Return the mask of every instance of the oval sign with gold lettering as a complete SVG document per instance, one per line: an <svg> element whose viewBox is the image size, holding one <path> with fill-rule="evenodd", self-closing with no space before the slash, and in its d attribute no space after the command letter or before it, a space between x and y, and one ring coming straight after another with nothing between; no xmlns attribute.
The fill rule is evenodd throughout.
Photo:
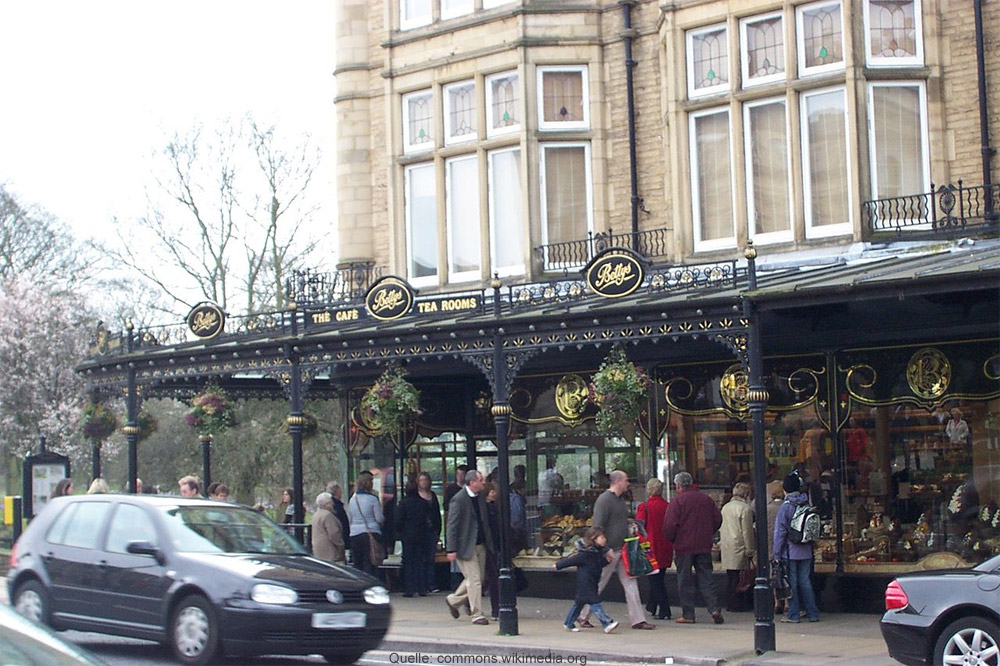
<svg viewBox="0 0 1000 666"><path fill-rule="evenodd" d="M365 301L366 308L371 316L380 320L393 320L401 317L409 313L413 305L414 295L412 288L404 281L396 277L388 276L377 281L366 294Z"/></svg>
<svg viewBox="0 0 1000 666"><path fill-rule="evenodd" d="M644 278L644 267L637 257L627 251L619 249L609 249L595 257L585 271L585 280L590 289L598 295L609 298L617 298L631 294L641 286Z"/></svg>
<svg viewBox="0 0 1000 666"><path fill-rule="evenodd" d="M214 303L205 301L195 305L188 314L186 321L192 333L199 338L204 339L214 338L224 330L225 314L219 306Z"/></svg>

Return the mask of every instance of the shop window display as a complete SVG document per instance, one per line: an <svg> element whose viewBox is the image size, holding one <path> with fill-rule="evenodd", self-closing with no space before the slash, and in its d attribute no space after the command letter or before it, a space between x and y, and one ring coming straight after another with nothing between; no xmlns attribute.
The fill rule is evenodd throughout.
<svg viewBox="0 0 1000 666"><path fill-rule="evenodd" d="M934 410L903 406L858 407L851 412L848 429L842 431L847 471L843 505L845 563L854 566L883 562L915 562L935 552L951 552L972 565L1000 552L1000 433L997 429L1000 401L952 401Z"/></svg>

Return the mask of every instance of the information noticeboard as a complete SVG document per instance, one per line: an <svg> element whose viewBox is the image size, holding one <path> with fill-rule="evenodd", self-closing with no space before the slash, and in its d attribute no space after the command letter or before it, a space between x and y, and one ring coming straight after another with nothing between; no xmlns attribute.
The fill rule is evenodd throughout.
<svg viewBox="0 0 1000 666"><path fill-rule="evenodd" d="M70 467L69 458L63 455L51 452L44 452L40 454L28 456L24 463L24 486L23 490L24 504L23 509L25 518L30 518L37 514L46 504L52 491L61 479L70 478Z"/></svg>

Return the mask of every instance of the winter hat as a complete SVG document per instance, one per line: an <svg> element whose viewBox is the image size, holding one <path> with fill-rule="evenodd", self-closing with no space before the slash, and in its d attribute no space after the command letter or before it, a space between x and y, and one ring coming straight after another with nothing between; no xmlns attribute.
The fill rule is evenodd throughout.
<svg viewBox="0 0 1000 666"><path fill-rule="evenodd" d="M792 473L785 477L783 484L783 490L787 493L791 493L798 492L801 488L801 479L796 473Z"/></svg>

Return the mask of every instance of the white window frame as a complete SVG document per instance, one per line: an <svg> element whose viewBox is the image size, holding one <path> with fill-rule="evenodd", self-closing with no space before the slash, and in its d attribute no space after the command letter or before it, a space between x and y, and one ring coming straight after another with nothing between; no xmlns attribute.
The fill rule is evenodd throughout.
<svg viewBox="0 0 1000 666"><path fill-rule="evenodd" d="M585 130L590 128L590 119L589 108L590 104L589 85L589 65L560 65L558 66L538 66L536 72L538 120L540 131L560 131ZM581 86L583 119L579 121L545 121L544 116L544 74L553 72L579 72L581 76Z"/></svg>
<svg viewBox="0 0 1000 666"><path fill-rule="evenodd" d="M518 161L521 162L521 149L519 145L491 151L487 154L488 166L488 196L489 218L490 259L491 271L496 273L501 277L505 277L525 274L525 266L523 244L520 248L521 263L504 266L498 265L497 254L497 246L495 232L499 222L496 218L496 204L495 199L493 158L499 154L515 152L518 154ZM524 223L523 204L521 198L515 204L521 212L520 217L522 228L519 233L519 237L523 237L523 227Z"/></svg>
<svg viewBox="0 0 1000 666"><path fill-rule="evenodd" d="M404 15L405 1L399 0L399 8L400 30L404 31L431 24L432 20L432 8L433 0L427 0L426 7L427 9L426 14L422 14L414 17L408 17Z"/></svg>
<svg viewBox="0 0 1000 666"><path fill-rule="evenodd" d="M593 190L591 159L591 146L589 142L544 142L539 144L540 211L541 215L541 240L543 247L548 245L547 189L545 161L548 149L573 148L583 147L584 151L585 171L586 202L587 224L586 233L592 233L594 229ZM543 270L548 271L581 266L587 262L576 264L567 262L563 263L551 263L546 255L543 259Z"/></svg>
<svg viewBox="0 0 1000 666"><path fill-rule="evenodd" d="M476 103L478 97L474 80L464 80L443 86L442 98L443 102L444 140L445 145L453 145L471 142L478 140L478 127L474 125L472 133L460 136L453 136L452 117L452 100L451 96L454 91L464 88L472 88L471 98L473 105L471 113L472 124L477 125L480 115Z"/></svg>
<svg viewBox="0 0 1000 666"><path fill-rule="evenodd" d="M404 154L410 154L424 152L433 150L435 146L435 141L433 135L434 120L433 113L434 106L433 101L433 92L430 88L401 95L403 150ZM419 144L412 144L410 135L409 100L421 96L427 96L429 100L428 104L432 112L431 121L432 135L430 141Z"/></svg>
<svg viewBox="0 0 1000 666"><path fill-rule="evenodd" d="M735 165L732 158L735 153L733 145L733 132L732 119L729 107L725 106L707 109L689 114L688 119L690 170L691 175L690 182L692 202L692 211L694 251L699 252L735 248L737 241L736 236L735 205L731 211L730 228L730 236L718 239L706 240L701 239L700 195L698 187L699 169L697 154L697 135L695 125L698 118L712 115L725 114L729 122L729 134L730 184L731 192L735 197L736 189L736 182Z"/></svg>
<svg viewBox="0 0 1000 666"><path fill-rule="evenodd" d="M745 103L743 107L743 124L747 203L747 230L748 238L759 244L789 242L794 240L793 196L792 155L791 129L788 108L787 97L781 96L763 99ZM754 108L776 103L780 103L784 106L786 135L786 153L789 157L787 173L786 191L789 215L788 229L783 231L767 233L754 233L755 220L750 219L755 212L752 153L750 111Z"/></svg>
<svg viewBox="0 0 1000 666"><path fill-rule="evenodd" d="M474 0L451 0L456 5L447 9L445 5L448 0L436 0L440 3L441 15L441 20L446 20L470 14L474 11L475 7Z"/></svg>
<svg viewBox="0 0 1000 666"><path fill-rule="evenodd" d="M920 124L920 132L921 152L924 158L922 168L923 189L919 192L914 192L910 194L922 194L930 190L930 147L929 138L927 102L925 81L880 81L868 83L866 93L866 110L868 118L870 179L872 198L879 194L876 134L874 107L874 90L879 87L886 88L894 87L909 88L917 87L921 115Z"/></svg>
<svg viewBox="0 0 1000 666"><path fill-rule="evenodd" d="M411 274L411 270L413 263L413 253L411 241L413 234L413 229L411 203L412 202L410 172L418 169L430 167L435 173L434 177L435 183L437 178L435 163L431 161L411 165L404 167L404 206L407 261L406 266L407 281L414 287L429 287L438 285L441 271L441 257L436 255L436 271L433 275L416 277ZM437 230L438 223L435 219L435 238L434 243L437 248Z"/></svg>
<svg viewBox="0 0 1000 666"><path fill-rule="evenodd" d="M501 6L507 4L512 4L515 0L482 0L483 9L490 9Z"/></svg>
<svg viewBox="0 0 1000 666"><path fill-rule="evenodd" d="M916 55L912 57L890 57L876 56L871 53L871 44L870 33L871 29L870 12L870 0L864 0L863 4L864 36L864 48L867 65L871 67L884 67L888 68L922 66L924 62L922 19L922 5L921 0L913 0L914 6L914 25L916 48Z"/></svg>
<svg viewBox="0 0 1000 666"><path fill-rule="evenodd" d="M803 190L803 204L806 238L810 239L852 234L853 230L853 195L852 190L853 174L849 158L845 165L847 172L847 220L843 223L816 227L812 225L812 215L811 198L812 182L808 172L810 161L808 134L807 100L811 97L840 91L844 100L844 109L843 120L845 128L845 154L850 155L849 149L850 141L846 86L840 85L803 92L800 96L800 127L801 163Z"/></svg>
<svg viewBox="0 0 1000 666"><path fill-rule="evenodd" d="M784 14L780 12L772 12L767 14L755 15L741 19L739 23L740 37L740 59L742 88L748 88L755 87L785 80L787 75L788 58ZM750 78L747 30L749 24L772 19L781 18L782 45L781 47L784 63L782 71L776 74L766 75L752 79Z"/></svg>
<svg viewBox="0 0 1000 666"><path fill-rule="evenodd" d="M844 12L843 3L839 0L824 0L796 7L796 47L798 66L798 72L800 77L816 75L844 70L846 61L846 46L845 41L847 28L844 21ZM805 36L803 28L803 16L807 10L836 5L840 8L841 30L841 52L843 56L839 62L809 67L805 64L807 60L805 50Z"/></svg>
<svg viewBox="0 0 1000 666"><path fill-rule="evenodd" d="M730 71L731 60L728 25L723 22L685 31L685 52L688 98L694 98L705 97L728 93L732 86ZM695 37L705 33L716 32L721 29L725 36L723 42L726 46L727 71L724 73L727 79L725 84L706 88L696 89L695 84L694 59L693 44Z"/></svg>
<svg viewBox="0 0 1000 666"><path fill-rule="evenodd" d="M482 226L479 214L481 206L481 196L479 184L478 156L475 152L454 157L445 161L445 190L448 282L453 283L477 280L482 277ZM475 172L476 194L475 198L476 210L475 220L457 219L453 210L451 166L461 162L471 162ZM457 224L464 228L474 227L478 236L477 249L480 254L478 261L478 269L474 271L457 271L453 265L454 231Z"/></svg>
<svg viewBox="0 0 1000 666"><path fill-rule="evenodd" d="M493 126L493 121L492 116L494 96L493 84L495 80L506 78L513 76L516 80L515 87L521 86L521 78L519 72L515 70L510 70L489 75L485 79L485 103L486 105L485 114L487 126L487 136L491 138L519 132L521 128L521 122L505 127L498 128ZM518 111L523 115L524 110L523 95L522 89Z"/></svg>

